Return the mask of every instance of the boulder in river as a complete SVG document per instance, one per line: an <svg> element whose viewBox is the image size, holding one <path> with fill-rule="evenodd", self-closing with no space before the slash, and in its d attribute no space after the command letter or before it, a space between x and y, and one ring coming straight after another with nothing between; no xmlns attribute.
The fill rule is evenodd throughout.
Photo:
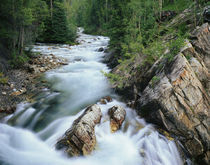
<svg viewBox="0 0 210 165"><path fill-rule="evenodd" d="M104 48L102 47L98 49L98 52L103 52L104 50Z"/></svg>
<svg viewBox="0 0 210 165"><path fill-rule="evenodd" d="M100 101L101 104L107 104L108 102L112 102L112 98L109 96L105 96L107 97L103 97Z"/></svg>
<svg viewBox="0 0 210 165"><path fill-rule="evenodd" d="M115 132L120 129L121 126L124 120L125 120L126 112L124 108L122 106L116 105L109 109L108 113L110 117L110 123L111 131L114 132Z"/></svg>
<svg viewBox="0 0 210 165"><path fill-rule="evenodd" d="M77 119L74 122L70 129L66 131L64 135L60 138L56 144L56 149L64 149L66 153L70 156L74 156L87 155L91 153L93 151L96 144L96 139L94 127L96 126L96 124L100 123L102 115L101 110L99 106L95 104L87 108L81 116Z"/></svg>

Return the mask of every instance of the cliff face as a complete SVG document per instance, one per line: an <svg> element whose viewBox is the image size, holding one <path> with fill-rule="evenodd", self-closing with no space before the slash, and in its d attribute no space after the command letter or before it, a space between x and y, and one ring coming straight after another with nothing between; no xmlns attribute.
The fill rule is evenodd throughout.
<svg viewBox="0 0 210 165"><path fill-rule="evenodd" d="M210 159L210 130L209 132L210 118L209 114L210 108L210 100L209 96L210 90L210 76L209 72L210 66L210 27L208 23L206 23L191 33L191 41L186 41L186 45L179 54L175 56L172 62L168 63L165 62L164 58L160 58L146 73L138 73L135 68L135 61L133 65L133 73L135 73L135 78L129 80L131 83L125 89L131 89L130 93L133 100L133 104L139 115L145 118L148 122L153 123L169 132L171 135L176 137L182 144L188 152L189 156L198 162L202 162L202 164L209 164L208 160ZM162 68L158 67L160 64L165 66ZM119 71L116 68L114 72Z"/></svg>
<svg viewBox="0 0 210 165"><path fill-rule="evenodd" d="M185 148L189 153L191 157L205 161L207 163L210 158L210 136L209 131L210 119L209 112L210 108L209 89L209 80L210 76L208 71L209 67L210 53L210 28L208 24L204 24L203 26L195 30L192 35L193 39L192 44L188 42L187 46L177 55L171 63L165 66L166 67L155 75L160 78L156 84L152 86L151 81L141 94L141 97L136 102L136 108L139 114L145 118L149 122L154 123L164 128L172 134L176 136L181 141ZM187 61L186 57L191 57Z"/></svg>

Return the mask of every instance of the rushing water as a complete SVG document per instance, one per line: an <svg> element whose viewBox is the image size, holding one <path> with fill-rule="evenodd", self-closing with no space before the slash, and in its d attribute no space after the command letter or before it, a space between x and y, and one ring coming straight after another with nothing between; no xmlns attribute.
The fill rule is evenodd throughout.
<svg viewBox="0 0 210 165"><path fill-rule="evenodd" d="M20 104L17 109L16 113L3 119L0 125L0 164L3 165L181 165L182 161L180 157L174 142L168 140L157 132L152 126L146 123L136 115L135 111L127 107L124 103L117 101L117 97L113 95L106 79L101 71L106 72L110 72L106 65L102 63L105 53L96 51L101 47L107 47L109 41L108 37L86 35L80 30L78 33L79 37L78 40L81 44L76 46L60 45L44 45L34 46L33 51L45 54L53 54L59 57L67 58L69 64L58 69L53 70L46 73L45 77L52 85L51 89L46 89L36 98L36 102L32 104ZM82 112L86 106L95 102L100 105L103 115L101 124L97 125L95 129L97 141L97 149L90 155L85 157L67 158L62 151L56 151L54 146L58 138L62 136L65 131L70 127L73 122ZM114 105L121 105L125 108L127 113L126 120L121 129L114 134L110 132L109 122L109 118L107 114L107 110ZM115 99L106 105L102 105L97 102L102 96L112 95Z"/></svg>

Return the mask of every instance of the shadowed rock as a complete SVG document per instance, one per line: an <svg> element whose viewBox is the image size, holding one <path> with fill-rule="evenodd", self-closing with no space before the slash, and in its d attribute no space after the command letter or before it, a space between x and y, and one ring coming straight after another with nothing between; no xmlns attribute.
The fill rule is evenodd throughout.
<svg viewBox="0 0 210 165"><path fill-rule="evenodd" d="M100 107L98 105L95 105L88 107L85 111L79 118L75 120L71 128L65 132L65 134L60 138L56 144L56 149L63 149L70 156L74 156L87 155L91 153L94 149L96 142L96 138L94 128L96 124L100 123L100 122L102 115Z"/></svg>
<svg viewBox="0 0 210 165"><path fill-rule="evenodd" d="M98 49L98 52L103 52L104 50L104 48L102 47Z"/></svg>

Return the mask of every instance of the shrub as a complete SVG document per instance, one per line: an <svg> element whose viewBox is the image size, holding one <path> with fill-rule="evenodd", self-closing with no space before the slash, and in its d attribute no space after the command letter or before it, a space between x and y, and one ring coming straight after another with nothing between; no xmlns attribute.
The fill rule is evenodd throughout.
<svg viewBox="0 0 210 165"><path fill-rule="evenodd" d="M8 78L3 76L5 75L1 72L0 73L0 84L7 84L8 82Z"/></svg>
<svg viewBox="0 0 210 165"><path fill-rule="evenodd" d="M179 36L177 36L179 37L174 40L171 40L168 44L169 50L170 52L165 55L165 58L169 61L167 62L171 62L174 58L180 51L181 48L185 46L185 41L183 37Z"/></svg>
<svg viewBox="0 0 210 165"><path fill-rule="evenodd" d="M154 88L155 84L159 82L160 81L160 77L156 76L154 76L151 81L152 88Z"/></svg>
<svg viewBox="0 0 210 165"><path fill-rule="evenodd" d="M14 68L19 68L30 59L29 58L24 52L22 55L17 55L15 51L13 51L12 55L12 59L10 61L10 65Z"/></svg>

